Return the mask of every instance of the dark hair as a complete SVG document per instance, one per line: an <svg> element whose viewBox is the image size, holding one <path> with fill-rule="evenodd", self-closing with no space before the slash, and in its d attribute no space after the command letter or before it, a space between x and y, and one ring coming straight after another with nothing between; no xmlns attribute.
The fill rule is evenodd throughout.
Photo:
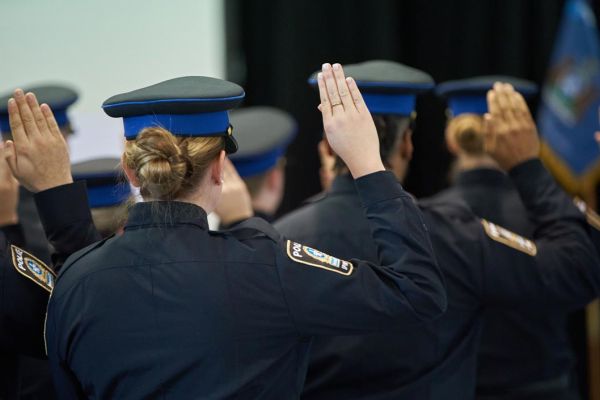
<svg viewBox="0 0 600 400"><path fill-rule="evenodd" d="M380 148L380 154L383 162L386 167L389 167L388 160L397 143L404 135L410 127L412 121L411 117L396 115L384 114L386 115L372 115L379 138ZM336 157L335 169L338 174L345 169L346 165L340 157Z"/></svg>

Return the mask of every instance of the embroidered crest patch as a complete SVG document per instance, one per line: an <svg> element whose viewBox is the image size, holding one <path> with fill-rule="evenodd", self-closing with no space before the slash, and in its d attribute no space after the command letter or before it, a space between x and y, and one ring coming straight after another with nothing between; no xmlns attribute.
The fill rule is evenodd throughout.
<svg viewBox="0 0 600 400"><path fill-rule="evenodd" d="M537 253L537 247L534 242L504 228L488 221L482 218L481 222L487 235L492 239L531 256L535 256Z"/></svg>
<svg viewBox="0 0 600 400"><path fill-rule="evenodd" d="M320 268L347 276L352 274L354 268L352 263L340 259L329 255L315 249L290 240L287 240L287 256L294 261L299 263L315 267Z"/></svg>
<svg viewBox="0 0 600 400"><path fill-rule="evenodd" d="M13 265L17 271L17 272L31 280L51 293L55 283L56 277L55 273L39 259L24 250L12 245L11 244L11 249Z"/></svg>
<svg viewBox="0 0 600 400"><path fill-rule="evenodd" d="M581 212L585 214L588 224L595 228L596 230L600 230L600 216L594 210L590 209L586 203L582 200L578 198L574 198L573 200L576 206Z"/></svg>

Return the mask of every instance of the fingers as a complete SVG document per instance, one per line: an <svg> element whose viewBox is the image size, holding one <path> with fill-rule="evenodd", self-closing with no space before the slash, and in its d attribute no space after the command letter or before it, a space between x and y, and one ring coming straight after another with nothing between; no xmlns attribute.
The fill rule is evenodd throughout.
<svg viewBox="0 0 600 400"><path fill-rule="evenodd" d="M28 143L28 139L22 119L15 99L11 98L8 102L9 124L11 129L11 133L13 138L17 143L24 144Z"/></svg>
<svg viewBox="0 0 600 400"><path fill-rule="evenodd" d="M494 121L492 115L487 112L484 116L484 145L485 151L489 154L495 152L496 142L496 133L494 127Z"/></svg>
<svg viewBox="0 0 600 400"><path fill-rule="evenodd" d="M332 113L334 116L341 111L343 111L343 105L339 94L338 89L333 72L332 68L329 63L324 64L322 72L325 85L327 92L331 105Z"/></svg>
<svg viewBox="0 0 600 400"><path fill-rule="evenodd" d="M493 117L500 116L506 123L512 122L512 111L509 90L504 84L498 82L494 84L494 88L496 101L498 105L498 109L499 113L496 115L492 114Z"/></svg>
<svg viewBox="0 0 600 400"><path fill-rule="evenodd" d="M488 112L491 118L491 116L499 116L501 115L500 106L497 99L497 93L495 89L492 89L487 92L487 96Z"/></svg>
<svg viewBox="0 0 600 400"><path fill-rule="evenodd" d="M513 102L515 107L515 114L524 119L524 122L531 124L535 124L535 123L528 106L524 98L521 93L514 91L514 98Z"/></svg>
<svg viewBox="0 0 600 400"><path fill-rule="evenodd" d="M13 141L8 140L4 144L2 150L2 156L8 164L13 176L18 177L17 170L18 172L17 165L17 155L15 146Z"/></svg>
<svg viewBox="0 0 600 400"><path fill-rule="evenodd" d="M21 120L28 138L34 135L39 134L35 119L30 107L26 99L25 95L21 89L17 89L14 93L14 98L17 104Z"/></svg>
<svg viewBox="0 0 600 400"><path fill-rule="evenodd" d="M600 132L595 132L595 138L596 142L600 145Z"/></svg>
<svg viewBox="0 0 600 400"><path fill-rule="evenodd" d="M49 129L47 124L46 119L41 110L36 97L35 94L30 92L26 94L26 101L29 106L32 113L39 132L42 134L48 133Z"/></svg>
<svg viewBox="0 0 600 400"><path fill-rule="evenodd" d="M319 107L318 107L322 114L324 119L329 119L332 115L331 103L330 103L322 72L317 75L317 80L318 84L320 99L320 103Z"/></svg>
<svg viewBox="0 0 600 400"><path fill-rule="evenodd" d="M345 79L347 80L349 90L356 109L359 113L367 112L368 111L363 99L362 95L357 85L355 80L350 77Z"/></svg>
<svg viewBox="0 0 600 400"><path fill-rule="evenodd" d="M51 109L48 105L44 103L40 107L42 113L45 119L47 125L50 131L53 135L58 135L62 137L62 134L58 125Z"/></svg>
<svg viewBox="0 0 600 400"><path fill-rule="evenodd" d="M345 111L349 111L348 112L356 110L347 83L342 66L338 63L333 65L333 73L337 87L340 99Z"/></svg>

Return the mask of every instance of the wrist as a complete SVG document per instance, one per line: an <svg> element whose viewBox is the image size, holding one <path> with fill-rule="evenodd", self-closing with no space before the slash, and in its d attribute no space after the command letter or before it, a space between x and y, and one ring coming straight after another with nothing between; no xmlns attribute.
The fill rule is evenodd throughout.
<svg viewBox="0 0 600 400"><path fill-rule="evenodd" d="M533 160L539 160L539 156L531 156L529 157L525 157L513 162L506 163L505 164L500 166L505 170L503 171L509 172L519 167L520 166L525 164Z"/></svg>
<svg viewBox="0 0 600 400"><path fill-rule="evenodd" d="M0 213L0 226L16 225L19 221L18 215L15 210L15 212L12 212L5 214Z"/></svg>
<svg viewBox="0 0 600 400"><path fill-rule="evenodd" d="M54 181L46 182L42 182L32 186L32 192L37 193L57 187L73 183L73 179L70 175L67 177L63 177L62 179L58 179Z"/></svg>
<svg viewBox="0 0 600 400"><path fill-rule="evenodd" d="M354 179L358 179L364 176L377 172L384 171L386 170L380 158L377 160L371 160L352 165L348 164L348 167Z"/></svg>
<svg viewBox="0 0 600 400"><path fill-rule="evenodd" d="M240 221L245 220L254 216L254 214L253 210L245 210L240 212L232 213L225 215L219 215L221 225L232 225L232 224Z"/></svg>

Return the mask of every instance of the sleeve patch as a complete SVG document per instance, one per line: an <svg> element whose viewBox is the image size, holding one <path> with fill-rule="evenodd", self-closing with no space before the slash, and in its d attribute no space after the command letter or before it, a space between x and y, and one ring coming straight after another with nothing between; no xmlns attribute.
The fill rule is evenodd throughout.
<svg viewBox="0 0 600 400"><path fill-rule="evenodd" d="M597 230L600 230L600 216L592 209L582 200L578 198L574 198L574 202L576 206L580 211L586 215L586 219L589 225L590 225Z"/></svg>
<svg viewBox="0 0 600 400"><path fill-rule="evenodd" d="M11 244L12 261L14 267L18 273L34 282L46 290L51 293L55 283L56 275L46 264L34 256L22 249Z"/></svg>
<svg viewBox="0 0 600 400"><path fill-rule="evenodd" d="M286 245L287 249L287 254L290 259L298 263L308 265L314 267L323 269L343 275L347 276L352 274L354 267L352 263L326 254L313 248L288 240Z"/></svg>
<svg viewBox="0 0 600 400"><path fill-rule="evenodd" d="M501 243L531 256L535 256L537 253L537 247L534 242L504 228L488 221L482 218L481 222L487 235L493 240Z"/></svg>

